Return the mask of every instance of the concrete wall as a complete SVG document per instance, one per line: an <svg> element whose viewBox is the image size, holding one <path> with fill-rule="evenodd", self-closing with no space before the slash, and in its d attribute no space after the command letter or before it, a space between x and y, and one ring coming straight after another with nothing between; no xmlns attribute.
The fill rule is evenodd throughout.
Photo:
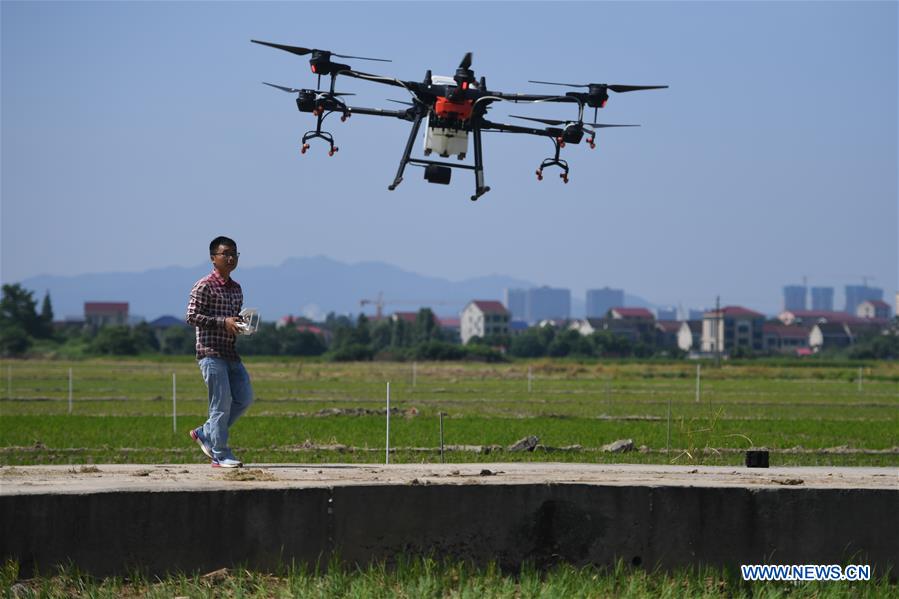
<svg viewBox="0 0 899 599"><path fill-rule="evenodd" d="M493 559L505 568L516 569L526 559L545 567L556 562L611 564L619 558L637 566L670 568L698 564L738 566L745 563L821 564L844 563L870 564L877 577L891 567L895 578L899 556L899 490L616 486L588 485L411 485L345 486L328 489L270 489L266 490L22 495L0 496L0 558L18 558L24 576L70 562L95 575L121 574L136 566L154 575L172 571L207 571L240 563L265 570L292 560L312 563L336 550L348 562L363 563L373 559L392 560L402 553L430 552L484 563Z"/></svg>

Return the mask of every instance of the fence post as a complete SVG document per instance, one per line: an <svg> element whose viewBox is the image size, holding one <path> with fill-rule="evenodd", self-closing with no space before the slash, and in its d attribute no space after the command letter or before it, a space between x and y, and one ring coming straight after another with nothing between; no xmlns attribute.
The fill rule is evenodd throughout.
<svg viewBox="0 0 899 599"><path fill-rule="evenodd" d="M73 407L73 374L71 366L68 370L68 413L72 415Z"/></svg>
<svg viewBox="0 0 899 599"><path fill-rule="evenodd" d="M696 403L700 403L701 383L701 364L697 363L696 380L696 397L695 399Z"/></svg>
<svg viewBox="0 0 899 599"><path fill-rule="evenodd" d="M386 435L385 458L385 464L389 464L389 448L390 430L389 426L390 422L390 382L387 382L386 399Z"/></svg>
<svg viewBox="0 0 899 599"><path fill-rule="evenodd" d="M439 411L440 436L440 451L441 463L445 463L444 448L444 413Z"/></svg>
<svg viewBox="0 0 899 599"><path fill-rule="evenodd" d="M670 453L670 443L671 421L671 404L672 402L670 393L668 397L667 422L666 447L666 458L668 458Z"/></svg>
<svg viewBox="0 0 899 599"><path fill-rule="evenodd" d="M532 389L532 368L530 365L528 368L527 383L528 381L528 393L531 393Z"/></svg>
<svg viewBox="0 0 899 599"><path fill-rule="evenodd" d="M177 433L177 422L176 393L176 374L173 370L172 375L172 402L173 410L172 414L173 418L173 433Z"/></svg>

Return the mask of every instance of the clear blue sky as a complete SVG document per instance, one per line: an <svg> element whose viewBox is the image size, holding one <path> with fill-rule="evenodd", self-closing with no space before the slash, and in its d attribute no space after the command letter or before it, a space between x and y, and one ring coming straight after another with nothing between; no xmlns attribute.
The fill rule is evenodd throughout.
<svg viewBox="0 0 899 599"><path fill-rule="evenodd" d="M661 303L709 307L718 293L724 302L774 312L780 307L780 287L808 277L809 285L831 285L858 284L865 274L891 298L897 286L897 6L896 2L500 3L64 3L3 1L2 25L2 280L8 283L36 275L138 270L203 262L209 238L224 233L239 241L243 267L278 264L288 257L322 254L344 261L381 260L420 273L456 279L499 273L572 289L575 295L607 284ZM545 93L527 79L669 85L671 89L613 95L600 121L642 124L640 128L603 131L596 151L573 145L563 151L572 168L570 185L553 175L538 183L532 172L552 148L545 139L492 134L484 141L487 182L494 190L473 204L471 175L457 170L449 187L426 184L413 166L396 192L387 191L409 129L406 122L360 116L331 125L341 152L330 159L320 144L301 157L298 138L313 125L311 116L297 113L292 97L259 84L264 80L300 88L315 85L305 59L249 43L250 38L331 49L340 53L392 58L393 64L355 62L356 67L419 80L427 69L450 76L466 50L474 53L473 69L499 90ZM348 80L342 85L359 105L396 107L383 100L404 97L394 88ZM496 105L490 118L511 114L564 118L574 116L571 106Z"/></svg>

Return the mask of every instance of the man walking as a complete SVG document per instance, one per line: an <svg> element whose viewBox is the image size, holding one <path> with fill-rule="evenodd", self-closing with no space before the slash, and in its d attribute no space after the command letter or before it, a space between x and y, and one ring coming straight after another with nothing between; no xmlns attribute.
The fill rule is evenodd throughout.
<svg viewBox="0 0 899 599"><path fill-rule="evenodd" d="M243 299L241 286L229 276L236 269L239 256L236 243L232 239L221 236L212 240L209 248L213 271L195 283L190 294L186 322L196 328L196 354L200 370L208 389L209 417L203 425L190 431L190 437L197 442L205 455L211 459L213 467L237 468L243 465L233 454L228 444L229 429L253 402L253 393L249 377L236 350L235 345Z"/></svg>

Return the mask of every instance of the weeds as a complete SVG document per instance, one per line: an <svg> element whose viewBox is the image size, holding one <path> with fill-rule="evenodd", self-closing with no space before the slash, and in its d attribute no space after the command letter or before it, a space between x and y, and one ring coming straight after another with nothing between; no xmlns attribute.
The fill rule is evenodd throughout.
<svg viewBox="0 0 899 599"><path fill-rule="evenodd" d="M311 597L319 598L366 597L381 598L404 597L417 598L466 597L489 598L628 597L652 598L707 597L820 598L852 596L869 597L895 597L898 589L885 574L869 582L746 583L733 570L699 566L670 572L643 570L619 561L610 568L564 564L541 571L528 562L515 571L504 572L494 563L478 567L465 562L402 556L392 564L378 562L362 567L347 566L332 558L325 569L304 565L282 565L275 574L237 568L220 570L203 575L180 573L150 580L137 572L124 578L92 578L71 567L62 569L54 576L17 580L18 564L8 561L3 568L3 591L7 596L80 597Z"/></svg>

